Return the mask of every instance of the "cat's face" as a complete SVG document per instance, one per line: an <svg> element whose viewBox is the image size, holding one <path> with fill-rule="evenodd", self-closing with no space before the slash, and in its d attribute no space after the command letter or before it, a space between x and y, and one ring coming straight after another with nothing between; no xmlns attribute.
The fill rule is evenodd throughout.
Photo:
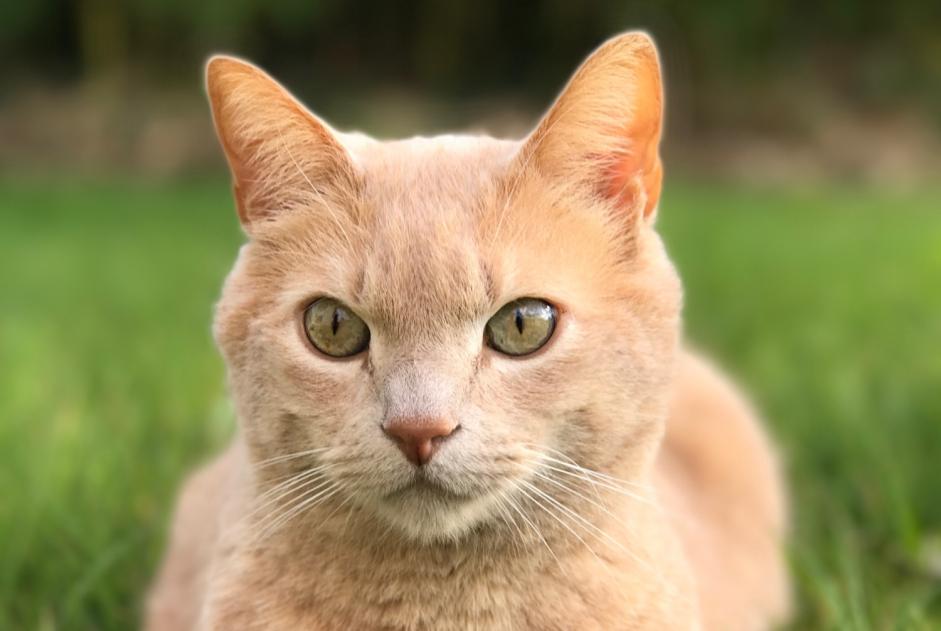
<svg viewBox="0 0 941 631"><path fill-rule="evenodd" d="M234 172L240 215L249 235L217 310L216 335L227 361L243 433L263 486L272 487L281 476L306 471L317 482L308 498L333 497L379 517L417 540L456 538L478 526L498 520L573 462L622 477L639 476L649 462L659 436L677 335L680 293L676 277L650 224L659 189L659 80L650 42L632 34L605 46L589 60L534 134L522 143L459 136L383 143L330 131L256 69L225 58L211 63L209 87L217 126ZM508 349L486 326L506 304L531 297L544 321L522 321L523 311L508 319L521 335L524 326L544 326L543 334ZM394 428L422 431L429 426L439 427L420 459L408 450ZM319 325L311 325L307 308L324 297L331 300ZM635 100L618 108L610 83L625 83ZM317 343L317 334L334 335L347 334L338 347ZM602 130L585 128L585 116Z"/></svg>

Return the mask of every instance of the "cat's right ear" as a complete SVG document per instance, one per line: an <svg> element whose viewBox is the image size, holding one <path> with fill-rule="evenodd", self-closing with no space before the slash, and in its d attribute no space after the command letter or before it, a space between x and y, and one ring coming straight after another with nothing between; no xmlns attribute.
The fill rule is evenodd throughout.
<svg viewBox="0 0 941 631"><path fill-rule="evenodd" d="M213 56L206 65L206 85L215 128L232 173L234 193L240 220L247 233L251 234L253 225L273 219L281 213L309 209L317 204L334 203L354 185L356 179L351 159L328 125L312 114L278 83L254 65L227 56Z"/></svg>

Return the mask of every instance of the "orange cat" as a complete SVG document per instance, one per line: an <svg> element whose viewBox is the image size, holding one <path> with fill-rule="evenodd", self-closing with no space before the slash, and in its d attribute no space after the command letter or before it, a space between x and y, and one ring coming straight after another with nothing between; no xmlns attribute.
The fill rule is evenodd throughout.
<svg viewBox="0 0 941 631"><path fill-rule="evenodd" d="M149 602L148 629L174 629L668 629L745 630L769 628L786 614L789 588L780 549L785 528L783 492L772 451L748 407L718 372L680 348L681 286L653 227L661 183L662 92L657 53L648 35L631 32L608 41L584 63L533 133L521 142L458 135L385 142L332 130L255 66L220 56L208 62L208 89L215 125L233 174L238 215L249 237L227 282L216 314L215 335L228 367L240 428L230 450L189 481L180 500L168 555Z"/></svg>

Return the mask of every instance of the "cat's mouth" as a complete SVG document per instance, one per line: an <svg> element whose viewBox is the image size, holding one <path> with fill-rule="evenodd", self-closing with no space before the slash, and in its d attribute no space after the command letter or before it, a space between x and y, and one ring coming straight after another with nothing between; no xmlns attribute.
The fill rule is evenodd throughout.
<svg viewBox="0 0 941 631"><path fill-rule="evenodd" d="M470 482L464 484L462 478L449 479L424 471L416 472L399 486L384 493L374 505L376 510L405 534L412 538L425 541L440 540L452 540L463 533L467 533L477 524L488 517L494 498L493 492L485 487L472 486Z"/></svg>
<svg viewBox="0 0 941 631"><path fill-rule="evenodd" d="M386 495L384 499L391 502L417 497L424 497L453 502L466 502L474 499L480 494L459 491L420 470L409 482Z"/></svg>

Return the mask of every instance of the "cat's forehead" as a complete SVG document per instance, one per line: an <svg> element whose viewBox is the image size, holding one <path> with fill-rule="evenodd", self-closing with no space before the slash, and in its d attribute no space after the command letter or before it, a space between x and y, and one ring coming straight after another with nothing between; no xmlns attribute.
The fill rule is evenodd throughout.
<svg viewBox="0 0 941 631"><path fill-rule="evenodd" d="M501 140L485 136L447 135L387 141L379 141L357 134L344 136L343 141L364 177L368 194L376 198L374 201L392 206L405 206L413 210L423 205L448 204L465 204L476 201L484 191L505 174L520 145L517 141Z"/></svg>
<svg viewBox="0 0 941 631"><path fill-rule="evenodd" d="M492 299L492 282L487 260L479 248L481 207L493 203L498 184L516 153L518 143L482 137L443 136L384 142L361 139L346 143L363 177L365 201L374 216L370 245L365 253L360 297L390 323L413 321L417 311L464 319L476 313Z"/></svg>

